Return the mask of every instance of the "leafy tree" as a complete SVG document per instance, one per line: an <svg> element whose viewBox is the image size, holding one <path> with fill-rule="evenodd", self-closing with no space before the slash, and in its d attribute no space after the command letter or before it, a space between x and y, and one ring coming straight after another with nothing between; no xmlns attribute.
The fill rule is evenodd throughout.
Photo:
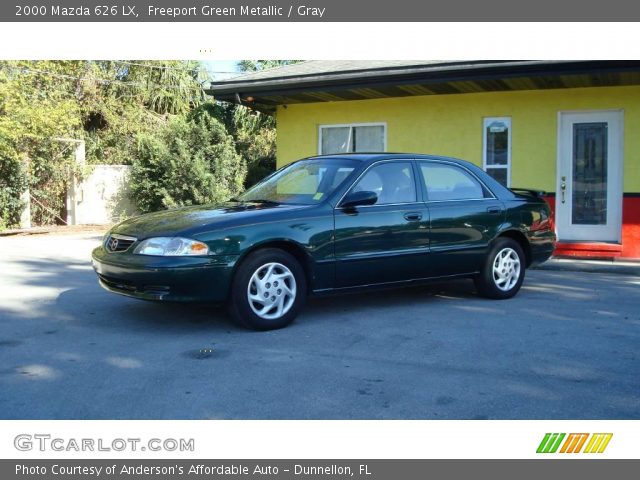
<svg viewBox="0 0 640 480"><path fill-rule="evenodd" d="M238 67L241 71L246 72L257 71L267 69L274 68L297 63L301 62L301 60L242 60L238 62Z"/></svg>
<svg viewBox="0 0 640 480"><path fill-rule="evenodd" d="M58 138L77 138L81 131L80 113L75 95L78 82L69 82L69 78L78 75L82 62L24 61L0 62L0 173L0 225L9 226L17 224L23 207L20 196L28 184L34 200L31 211L34 221L48 223L61 213L64 206L64 198L60 194L67 184L72 166L67 155L63 153L67 146L60 142ZM51 175L53 169L60 173L55 176Z"/></svg>
<svg viewBox="0 0 640 480"><path fill-rule="evenodd" d="M80 98L87 149L87 159L90 163L129 164L135 151L137 135L151 132L163 125L169 117L176 115L185 115L205 101L203 86L205 81L204 71L197 62L183 61L101 61L90 62L87 71L88 80ZM106 83L98 80L107 79Z"/></svg>
<svg viewBox="0 0 640 480"><path fill-rule="evenodd" d="M24 206L21 197L27 186L27 176L24 171L24 165L20 158L19 153L15 151L7 141L0 136L0 230L4 229L11 225L18 224L20 217L20 213Z"/></svg>
<svg viewBox="0 0 640 480"><path fill-rule="evenodd" d="M207 79L206 74L198 62L186 61L142 61L138 62L128 62L125 69L120 70L120 80L136 86L137 100L143 104L151 111L161 115L167 114L180 115L188 114L192 108L199 105L206 99L203 88L204 84Z"/></svg>
<svg viewBox="0 0 640 480"><path fill-rule="evenodd" d="M241 156L236 153L233 139L226 131L221 122L204 112L200 112L190 118L177 117L170 120L159 132L140 135L131 176L133 196L138 206L143 212L147 212L180 206L210 203L226 200L240 192L246 172L246 168Z"/></svg>
<svg viewBox="0 0 640 480"><path fill-rule="evenodd" d="M275 121L273 117L239 106L209 102L204 92L206 74L198 62L171 61L0 61L0 229L18 223L22 205L20 197L28 185L33 199L31 212L33 224L47 224L64 215L64 195L72 175L78 174L73 157L73 144L60 139L85 140L87 163L133 164L135 172L145 171L149 177L148 184L141 174L137 177L137 198L143 211L186 204L216 201L236 194L241 187L248 167L247 185L251 185L275 168ZM250 60L239 63L243 71L253 71L295 63L291 60Z"/></svg>
<svg viewBox="0 0 640 480"><path fill-rule="evenodd" d="M233 121L229 128L235 139L238 152L243 156L247 165L247 175L245 183L248 188L275 170L276 164L276 124L274 116L259 112L243 106L235 106ZM249 72L280 67L301 62L298 60L243 60L238 63L239 69L245 72Z"/></svg>
<svg viewBox="0 0 640 480"><path fill-rule="evenodd" d="M239 107L235 109L234 120L234 129L237 149L246 161L248 171L245 183L247 187L254 184L275 170L276 164L276 126L274 117L263 113L252 111L245 107Z"/></svg>
<svg viewBox="0 0 640 480"><path fill-rule="evenodd" d="M65 192L75 168L72 144L61 142L60 138L85 140L87 163L130 164L137 148L137 137L163 128L172 116L185 116L205 100L203 71L198 62L166 61L0 61L0 173L0 226L12 226L18 222L22 206L20 195L29 184L32 197L32 222L36 224L52 223L63 216Z"/></svg>

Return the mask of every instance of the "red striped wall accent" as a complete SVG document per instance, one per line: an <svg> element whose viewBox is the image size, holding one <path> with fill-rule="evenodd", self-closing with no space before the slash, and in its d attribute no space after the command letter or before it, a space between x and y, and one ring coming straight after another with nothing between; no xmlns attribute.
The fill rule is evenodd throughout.
<svg viewBox="0 0 640 480"><path fill-rule="evenodd" d="M622 241L621 245L601 242L559 243L556 248L555 255L569 256L587 258L620 258L640 260L640 195L636 194L625 194L623 198ZM545 196L545 201L546 199L555 215L555 196Z"/></svg>

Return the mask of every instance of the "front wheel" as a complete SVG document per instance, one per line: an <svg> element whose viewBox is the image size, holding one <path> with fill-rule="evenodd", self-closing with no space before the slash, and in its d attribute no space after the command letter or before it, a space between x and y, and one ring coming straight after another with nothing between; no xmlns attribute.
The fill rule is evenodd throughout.
<svg viewBox="0 0 640 480"><path fill-rule="evenodd" d="M263 249L250 254L239 267L232 284L229 304L231 316L239 323L246 327L258 330L268 330L282 328L288 325L294 320L304 303L307 291L304 271L300 264L293 256L286 252L278 249Z"/></svg>
<svg viewBox="0 0 640 480"><path fill-rule="evenodd" d="M525 257L522 248L518 242L510 238L503 237L495 240L488 254L481 271L475 279L476 288L479 294L485 297L495 299L505 299L510 298L517 294L523 282L525 274Z"/></svg>

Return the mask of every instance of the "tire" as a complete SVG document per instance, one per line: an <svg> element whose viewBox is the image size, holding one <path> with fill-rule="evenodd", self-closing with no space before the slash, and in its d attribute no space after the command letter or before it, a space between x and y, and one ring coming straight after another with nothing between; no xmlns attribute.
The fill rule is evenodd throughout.
<svg viewBox="0 0 640 480"><path fill-rule="evenodd" d="M304 305L307 294L307 285L305 273L302 267L295 257L284 251L273 247L253 252L240 264L232 282L229 300L229 310L233 319L242 326L252 329L262 331L283 328L292 323Z"/></svg>
<svg viewBox="0 0 640 480"><path fill-rule="evenodd" d="M525 277L526 259L522 248L516 240L505 237L499 237L493 243L485 260L480 273L474 279L477 291L481 296L493 299L509 299L518 293Z"/></svg>

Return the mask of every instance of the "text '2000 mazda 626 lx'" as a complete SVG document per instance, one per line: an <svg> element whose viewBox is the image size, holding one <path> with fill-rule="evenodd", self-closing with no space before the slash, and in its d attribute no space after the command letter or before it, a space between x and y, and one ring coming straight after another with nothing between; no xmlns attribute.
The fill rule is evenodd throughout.
<svg viewBox="0 0 640 480"><path fill-rule="evenodd" d="M506 188L472 163L452 158L412 154L346 154L306 158L285 166L239 196L221 204L185 207L133 217L113 227L91 257L101 285L112 292L147 300L185 302L226 303L233 318L245 326L261 330L280 328L290 324L301 310L307 296L384 286L397 286L439 279L472 277L479 295L494 299L508 299L520 291L526 268L549 259L557 241L549 207L537 191Z"/></svg>

